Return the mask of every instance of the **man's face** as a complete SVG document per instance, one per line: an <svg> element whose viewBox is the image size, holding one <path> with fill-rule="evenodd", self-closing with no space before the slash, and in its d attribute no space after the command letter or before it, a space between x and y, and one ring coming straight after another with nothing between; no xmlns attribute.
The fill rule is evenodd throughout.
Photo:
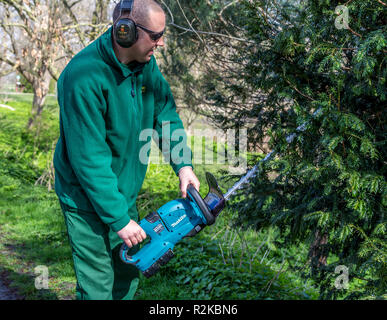
<svg viewBox="0 0 387 320"><path fill-rule="evenodd" d="M135 60L141 63L144 63L149 61L156 48L164 45L164 41L163 36L156 41L152 40L149 34L145 31L139 27L137 28L138 34L138 39L136 43L130 48L132 56ZM165 14L162 12L150 12L149 18L146 24L142 24L143 27L156 33L162 32L165 28L166 23L165 20Z"/></svg>

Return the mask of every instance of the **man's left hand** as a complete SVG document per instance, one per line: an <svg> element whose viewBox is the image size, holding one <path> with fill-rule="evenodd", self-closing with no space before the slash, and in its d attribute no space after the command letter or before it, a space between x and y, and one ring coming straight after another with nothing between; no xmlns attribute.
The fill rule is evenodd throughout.
<svg viewBox="0 0 387 320"><path fill-rule="evenodd" d="M180 182L180 188L183 198L186 198L187 194L186 189L187 191L187 187L189 184L193 184L193 185L197 191L199 191L200 183L198 179L190 166L186 166L186 167L181 168L178 173L179 178Z"/></svg>

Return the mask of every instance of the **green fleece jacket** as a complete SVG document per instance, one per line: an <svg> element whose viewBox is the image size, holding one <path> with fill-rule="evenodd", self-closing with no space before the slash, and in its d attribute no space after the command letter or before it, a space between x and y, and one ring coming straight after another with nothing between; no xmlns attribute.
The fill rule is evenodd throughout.
<svg viewBox="0 0 387 320"><path fill-rule="evenodd" d="M132 219L137 220L136 199L142 185L146 173L148 162L140 159L141 150L150 145L150 134L147 141L141 141L140 134L154 130L158 133L160 148L176 174L183 166L192 166L192 154L186 143L186 138L182 122L176 111L176 106L169 85L161 74L153 56L148 63L142 64L135 62L126 65L119 62L114 54L110 29L75 56L65 68L58 81L58 100L60 108L60 136L57 143L54 157L55 177L55 190L60 200L69 206L83 210L96 212L102 220L114 231L119 231ZM162 125L169 121L170 126L168 130L163 130ZM174 132L179 132L178 136L173 136Z"/></svg>

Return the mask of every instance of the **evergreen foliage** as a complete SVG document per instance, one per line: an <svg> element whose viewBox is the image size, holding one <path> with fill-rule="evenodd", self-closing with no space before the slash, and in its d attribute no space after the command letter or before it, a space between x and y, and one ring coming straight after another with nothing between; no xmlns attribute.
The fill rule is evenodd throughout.
<svg viewBox="0 0 387 320"><path fill-rule="evenodd" d="M179 59L190 50L201 54L204 59L194 65L198 71L181 79L180 86L185 86L184 95L190 97L187 101L211 118L216 125L223 128L238 128L249 123L249 146L261 146L265 137L270 137L269 148L278 150L280 155L276 160L265 164L251 185L247 186L236 198L234 209L239 212L239 223L259 229L276 226L280 231L282 245L302 243L310 244L310 270L304 275L314 279L320 286L321 298L379 298L385 295L387 286L386 214L387 200L386 77L387 73L386 62L387 45L386 6L381 1L365 0L353 0L346 3L330 0L292 1L254 1L242 0L234 3L226 9L226 1L207 1L207 11L202 10L204 1L193 1L200 3L195 11L185 10L187 21L195 21L192 25L195 29L221 33L234 38L192 33L177 35L177 28L168 50L173 50L180 69L189 70L189 57L196 61L198 53L191 54L186 60ZM348 268L349 290L335 288L335 281L339 275L334 269L341 264ZM289 145L285 138L305 121L308 128ZM198 97L192 94L192 83L202 96ZM183 48L179 43L184 40L190 44ZM174 17L183 24L186 17ZM315 117L311 116L318 108L320 112Z"/></svg>

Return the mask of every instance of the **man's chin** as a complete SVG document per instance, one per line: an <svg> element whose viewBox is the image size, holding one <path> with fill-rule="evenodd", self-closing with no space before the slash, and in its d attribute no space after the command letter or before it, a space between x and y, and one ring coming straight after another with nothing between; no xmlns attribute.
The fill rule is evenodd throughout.
<svg viewBox="0 0 387 320"><path fill-rule="evenodd" d="M143 63L149 62L151 60L151 56L154 54L150 54L146 55L146 56L142 58L137 60L138 62Z"/></svg>

